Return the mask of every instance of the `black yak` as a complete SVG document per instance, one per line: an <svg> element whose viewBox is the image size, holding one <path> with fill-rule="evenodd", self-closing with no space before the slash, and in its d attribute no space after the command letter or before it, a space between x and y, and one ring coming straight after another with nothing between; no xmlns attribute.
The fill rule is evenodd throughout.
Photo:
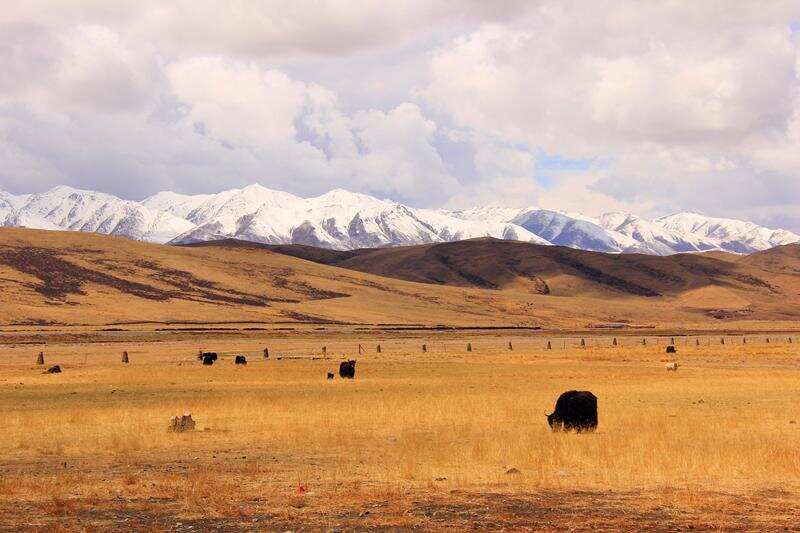
<svg viewBox="0 0 800 533"><path fill-rule="evenodd" d="M677 351L676 347L674 345L670 345L666 347L666 353L675 354Z"/></svg>
<svg viewBox="0 0 800 533"><path fill-rule="evenodd" d="M247 360L245 356L243 355L237 355L236 354L234 363L237 365L245 365L247 364Z"/></svg>
<svg viewBox="0 0 800 533"><path fill-rule="evenodd" d="M339 376L342 378L354 379L355 374L355 370L356 360L350 360L348 361L341 361L339 369Z"/></svg>
<svg viewBox="0 0 800 533"><path fill-rule="evenodd" d="M216 360L216 354L204 354L202 358L202 364L205 365L209 366L213 365Z"/></svg>
<svg viewBox="0 0 800 533"><path fill-rule="evenodd" d="M597 399L595 395L587 391L573 391L562 393L556 403L554 412L547 416L548 425L555 431L569 431L574 430L578 432L595 430L598 424Z"/></svg>
<svg viewBox="0 0 800 533"><path fill-rule="evenodd" d="M217 360L218 358L218 354L214 352L202 352L198 355L198 359L202 361L207 357L211 358L212 362Z"/></svg>
<svg viewBox="0 0 800 533"><path fill-rule="evenodd" d="M334 373L330 372L328 372L327 375L327 379L329 380L333 380L335 376L334 377Z"/></svg>
<svg viewBox="0 0 800 533"><path fill-rule="evenodd" d="M46 370L45 374L46 373L50 374L61 373L62 371L59 365L54 365Z"/></svg>

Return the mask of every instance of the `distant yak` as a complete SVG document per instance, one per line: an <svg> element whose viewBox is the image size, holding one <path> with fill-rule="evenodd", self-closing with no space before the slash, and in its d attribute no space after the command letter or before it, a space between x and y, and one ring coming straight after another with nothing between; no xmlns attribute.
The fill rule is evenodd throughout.
<svg viewBox="0 0 800 533"><path fill-rule="evenodd" d="M46 370L45 374L46 373L50 374L61 373L62 371L59 365L54 365Z"/></svg>
<svg viewBox="0 0 800 533"><path fill-rule="evenodd" d="M677 353L677 350L675 346L671 345L670 345L666 347L666 353L674 354Z"/></svg>
<svg viewBox="0 0 800 533"><path fill-rule="evenodd" d="M355 375L355 370L356 360L350 360L348 361L341 361L339 369L339 376L342 378L346 378L353 379Z"/></svg>
<svg viewBox="0 0 800 533"><path fill-rule="evenodd" d="M330 372L328 372L327 375L327 379L329 380L333 380L335 376L334 377L334 373Z"/></svg>
<svg viewBox="0 0 800 533"><path fill-rule="evenodd" d="M218 358L218 354L214 352L202 352L198 355L198 359L204 361L207 357L211 357L212 362L216 361Z"/></svg>
<svg viewBox="0 0 800 533"><path fill-rule="evenodd" d="M245 356L243 355L236 355L235 357L235 361L234 361L236 365L245 365L247 364L247 360Z"/></svg>
<svg viewBox="0 0 800 533"><path fill-rule="evenodd" d="M594 431L598 425L597 399L595 395L587 391L573 391L562 393L556 403L554 412L547 416L548 423L553 431L570 431L574 430L579 433L585 431Z"/></svg>
<svg viewBox="0 0 800 533"><path fill-rule="evenodd" d="M217 359L216 354L204 354L202 358L202 364L205 365L209 366L213 365L216 360Z"/></svg>

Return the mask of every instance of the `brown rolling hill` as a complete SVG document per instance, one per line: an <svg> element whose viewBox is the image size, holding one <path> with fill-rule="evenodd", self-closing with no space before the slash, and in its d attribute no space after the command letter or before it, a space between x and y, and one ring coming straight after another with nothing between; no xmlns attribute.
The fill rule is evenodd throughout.
<svg viewBox="0 0 800 533"><path fill-rule="evenodd" d="M252 322L274 324L293 323L404 324L469 326L528 326L580 328L623 324L671 328L750 327L795 327L800 314L800 246L789 246L750 256L679 255L670 257L606 254L488 239L418 246L341 252L298 246L270 246L229 241L192 246L155 245L95 234L0 228L0 325L69 325L76 324Z"/></svg>
<svg viewBox="0 0 800 533"><path fill-rule="evenodd" d="M387 277L429 284L497 290L525 290L532 293L559 296L601 295L605 297L639 296L644 297L674 296L706 287L719 287L745 292L754 290L768 295L780 290L773 282L776 275L800 275L800 245L784 246L749 256L739 256L725 253L683 254L664 257L636 254L612 254L486 238L454 242L402 247L336 251L296 245L265 245L235 241L222 241L198 244L192 246L259 248L322 264ZM781 279L781 285L791 292L795 279Z"/></svg>
<svg viewBox="0 0 800 533"><path fill-rule="evenodd" d="M203 243L196 246L260 248L318 263L381 276L427 284L572 298L622 302L636 296L652 303L670 301L679 309L702 313L715 319L738 319L763 316L779 319L798 320L800 313L794 306L800 302L800 245L789 245L746 256L717 252L701 254L681 254L665 257L637 254L610 254L487 238L455 242L402 247L336 251L296 245L267 245L229 241Z"/></svg>

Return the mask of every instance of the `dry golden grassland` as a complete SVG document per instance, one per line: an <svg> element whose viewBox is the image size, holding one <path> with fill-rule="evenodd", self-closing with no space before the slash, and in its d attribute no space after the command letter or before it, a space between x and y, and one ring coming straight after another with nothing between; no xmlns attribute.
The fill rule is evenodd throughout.
<svg viewBox="0 0 800 533"><path fill-rule="evenodd" d="M85 343L7 344L0 346L0 529L104 529L171 530L215 528L250 529L421 527L428 529L499 528L637 528L708 527L764 529L796 526L800 506L800 343L786 344L786 335L773 335L770 345L761 336L742 346L739 339L704 338L704 347L677 338L679 371L665 372L664 338L642 347L639 338L620 337L621 346L611 347L611 337L591 337L583 350L577 337L564 341L512 332L312 332L229 336L212 333L171 341L168 333L152 334L150 339L107 333ZM544 420L559 393L571 389L592 390L599 398L600 426L594 434L553 434ZM186 434L166 433L169 417L190 410L199 427ZM358 359L356 380L325 379L345 354ZM200 347L225 354L213 367L202 367L195 356ZM64 373L46 376L33 362L43 348L47 365L60 363ZM246 368L233 365L233 353L248 355ZM129 351L130 365L120 363L121 350ZM268 345L272 356L267 362L259 354ZM367 352L357 356L358 342Z"/></svg>

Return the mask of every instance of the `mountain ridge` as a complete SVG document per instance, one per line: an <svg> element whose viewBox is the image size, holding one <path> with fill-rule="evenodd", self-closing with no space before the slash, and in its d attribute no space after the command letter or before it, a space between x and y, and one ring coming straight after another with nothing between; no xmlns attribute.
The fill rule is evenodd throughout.
<svg viewBox="0 0 800 533"><path fill-rule="evenodd" d="M685 212L649 220L630 213L618 212L605 213L596 218L535 207L517 208L490 205L459 211L422 209L341 189L334 189L317 197L305 198L255 184L238 189L231 189L214 194L187 195L168 191L159 192L139 202L119 198L110 194L59 186L43 193L15 195L0 191L0 226L55 230L70 230L101 233L158 243L184 244L233 238L272 245L301 244L339 250L449 242L481 237L488 237L602 252L665 255L687 252L723 251L746 254L800 241L800 236L787 230L766 228L750 222Z"/></svg>

